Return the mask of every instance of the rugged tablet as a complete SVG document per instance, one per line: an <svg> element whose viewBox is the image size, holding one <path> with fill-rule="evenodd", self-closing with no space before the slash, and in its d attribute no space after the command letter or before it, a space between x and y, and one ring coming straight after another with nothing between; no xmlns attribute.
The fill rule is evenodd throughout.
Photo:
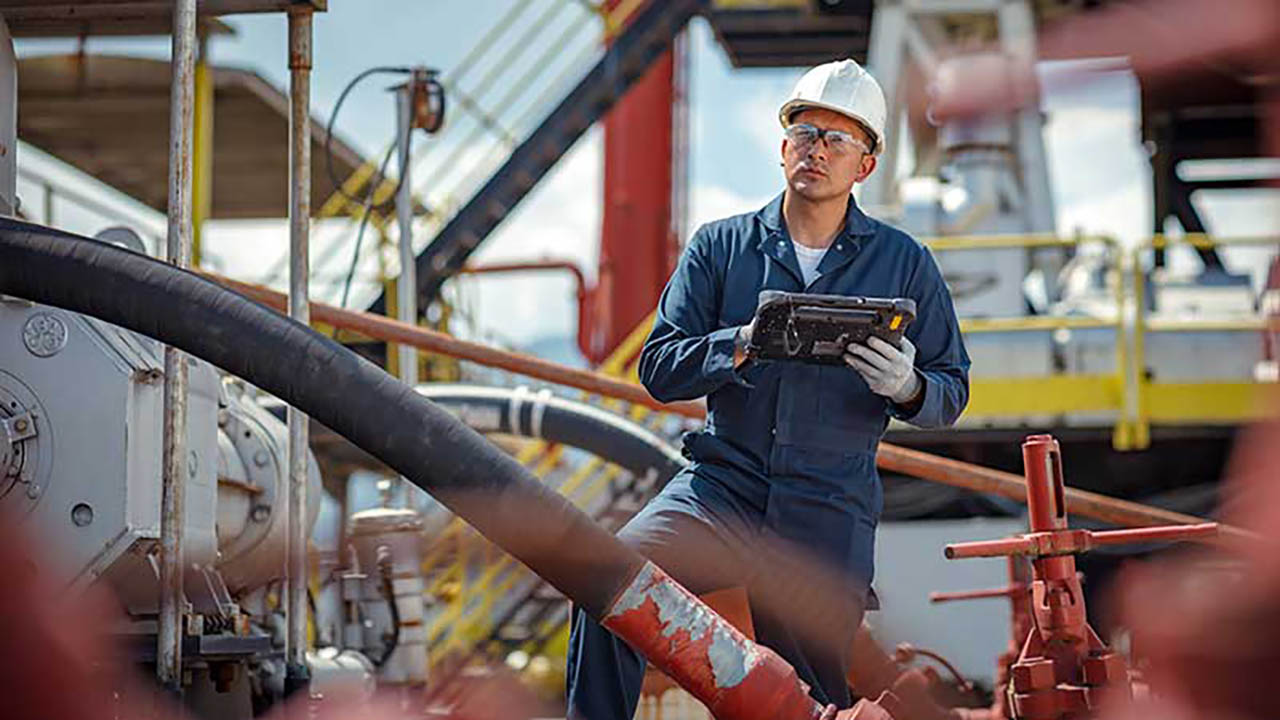
<svg viewBox="0 0 1280 720"><path fill-rule="evenodd" d="M880 298L792 293L765 290L760 293L750 342L746 348L747 356L762 359L794 360L808 363L842 365L848 343L865 343L873 334L897 347L907 325L915 319L916 305L914 300L903 298Z"/></svg>

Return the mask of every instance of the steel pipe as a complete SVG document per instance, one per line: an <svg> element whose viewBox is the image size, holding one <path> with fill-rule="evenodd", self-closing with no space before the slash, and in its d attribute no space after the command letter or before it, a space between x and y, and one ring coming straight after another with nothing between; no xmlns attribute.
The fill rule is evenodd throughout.
<svg viewBox="0 0 1280 720"><path fill-rule="evenodd" d="M179 693L182 685L181 663L182 619L184 602L182 533L185 503L184 496L188 460L186 456L187 406L187 361L178 348L166 344L164 354L161 539L160 546L160 597L157 637L157 676L162 686ZM181 269L190 265L191 237L192 138L194 114L194 74L196 47L196 0L177 0L173 7L172 58L166 260Z"/></svg>
<svg viewBox="0 0 1280 720"><path fill-rule="evenodd" d="M416 325L418 313L417 299L416 258L413 245L413 214L414 202L411 178L410 147L414 125L413 95L416 76L396 89L397 135L397 153L401 175L398 180L396 203L400 273L396 280L397 294L397 319L411 325ZM418 380L417 349L411 345L401 344L396 347L397 357L398 377L409 386L416 386Z"/></svg>
<svg viewBox="0 0 1280 720"><path fill-rule="evenodd" d="M16 214L17 204L17 79L17 62L12 39L4 18L0 15L0 215Z"/></svg>
<svg viewBox="0 0 1280 720"><path fill-rule="evenodd" d="M309 245L311 178L310 75L312 63L312 12L310 8L301 8L288 13L288 61L290 72L290 179L289 218L290 232L289 317L302 325L310 324L309 285ZM288 439L287 454L289 471L287 521L286 586L286 691L305 686L309 674L306 659L307 601L307 549L308 545L306 516L307 498L308 419L298 407L290 405L288 409Z"/></svg>
<svg viewBox="0 0 1280 720"><path fill-rule="evenodd" d="M566 367L557 363L464 340L440 332L408 325L374 314L347 310L319 303L311 303L314 320L381 341L410 344L422 350L457 358L694 419L706 417L702 403L688 402L664 404L652 398L642 386L599 373ZM878 447L877 464L881 469L975 492L993 494L1026 504L1026 483L1019 475L883 442ZM1137 526L1204 523L1205 519L1079 489L1066 488L1064 494L1069 512L1111 524ZM285 309L285 296L267 288L206 273L207 277L277 310ZM1253 541L1257 535L1228 525L1219 525L1219 537L1234 541Z"/></svg>

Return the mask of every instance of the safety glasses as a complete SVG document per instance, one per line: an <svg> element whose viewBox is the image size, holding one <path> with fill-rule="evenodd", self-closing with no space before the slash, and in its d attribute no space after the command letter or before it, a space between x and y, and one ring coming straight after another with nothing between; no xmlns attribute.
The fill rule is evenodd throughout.
<svg viewBox="0 0 1280 720"><path fill-rule="evenodd" d="M871 149L860 139L845 131L834 129L823 129L807 123L797 123L786 127L785 136L795 145L798 151L803 152L820 140L825 140L828 150L834 155L852 154L856 149L869 154Z"/></svg>

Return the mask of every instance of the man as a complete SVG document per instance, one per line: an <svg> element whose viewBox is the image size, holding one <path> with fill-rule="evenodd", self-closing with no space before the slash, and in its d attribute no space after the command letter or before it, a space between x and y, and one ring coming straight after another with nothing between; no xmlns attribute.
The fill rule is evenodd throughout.
<svg viewBox="0 0 1280 720"><path fill-rule="evenodd" d="M618 534L697 595L726 587L746 587L756 639L791 663L819 701L846 708L852 703L845 677L853 639L870 595L875 531L883 501L874 452L890 416L927 428L954 423L968 400L968 361L948 291L928 251L904 233L864 216L849 191L873 172L884 141L885 98L877 82L851 59L810 69L779 112L785 132L781 150L787 188L762 210L704 225L690 241L661 298L654 327L640 356L640 378L655 399L670 401L708 397L706 429L686 435L684 453L693 461ZM845 367L754 361L743 356L759 292L764 289L811 293L913 298L919 313L899 348L877 338L848 348ZM645 666L639 655L578 611L568 656L569 718L628 720L634 715Z"/></svg>

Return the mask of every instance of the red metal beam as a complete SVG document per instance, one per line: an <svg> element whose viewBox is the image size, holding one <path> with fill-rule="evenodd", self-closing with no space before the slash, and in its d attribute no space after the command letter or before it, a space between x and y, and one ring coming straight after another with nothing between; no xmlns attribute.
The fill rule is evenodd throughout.
<svg viewBox="0 0 1280 720"><path fill-rule="evenodd" d="M604 166L603 209L598 284L594 294L592 331L581 351L595 364L603 360L656 305L662 289L671 272L677 239L672 229L674 64L672 51L665 52L604 118ZM605 5L610 11L620 2L613 0Z"/></svg>

